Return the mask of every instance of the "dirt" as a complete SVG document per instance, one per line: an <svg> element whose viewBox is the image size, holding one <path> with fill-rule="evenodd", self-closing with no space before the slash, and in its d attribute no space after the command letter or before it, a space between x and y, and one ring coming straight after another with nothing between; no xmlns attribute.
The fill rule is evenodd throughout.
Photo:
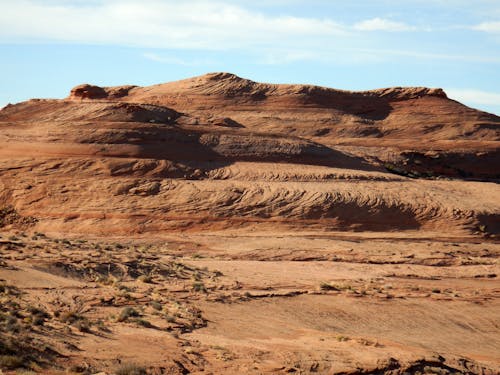
<svg viewBox="0 0 500 375"><path fill-rule="evenodd" d="M500 374L500 291L499 276L500 190L498 186L500 118L449 100L441 89L397 88L352 92L306 85L280 85L257 83L226 73L213 74L147 87L130 86L108 87L78 85L65 100L33 100L5 107L0 112L0 369L5 373L31 371L39 373L176 374L431 374Z"/></svg>

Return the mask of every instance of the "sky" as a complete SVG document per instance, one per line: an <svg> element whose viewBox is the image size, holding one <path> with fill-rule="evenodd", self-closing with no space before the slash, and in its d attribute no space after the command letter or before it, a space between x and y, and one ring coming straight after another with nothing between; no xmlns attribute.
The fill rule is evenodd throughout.
<svg viewBox="0 0 500 375"><path fill-rule="evenodd" d="M451 98L473 107L500 115L500 0L251 0L194 0L190 1L148 0L0 0L0 106L33 98L63 98L77 84L88 83L106 86L132 84L143 86L176 80L212 72L227 71L255 81L278 83L307 83L349 90L364 90L396 86L422 86L443 88Z"/></svg>

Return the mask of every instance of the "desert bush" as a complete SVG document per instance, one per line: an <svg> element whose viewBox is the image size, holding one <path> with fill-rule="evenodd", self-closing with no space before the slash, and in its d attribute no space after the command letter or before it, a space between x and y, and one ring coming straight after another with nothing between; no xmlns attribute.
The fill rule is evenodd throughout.
<svg viewBox="0 0 500 375"><path fill-rule="evenodd" d="M115 370L115 374L118 375L146 375L147 373L146 368L138 365L136 364L122 364L120 367Z"/></svg>
<svg viewBox="0 0 500 375"><path fill-rule="evenodd" d="M1 327L5 332L14 333L19 333L21 330L21 326L19 325L17 317L14 315L10 315L5 317L5 319L3 319L3 326Z"/></svg>
<svg viewBox="0 0 500 375"><path fill-rule="evenodd" d="M42 309L37 307L30 306L29 305L28 310L32 316L34 316L39 317L43 319L47 319L51 317L50 316L46 311Z"/></svg>
<svg viewBox="0 0 500 375"><path fill-rule="evenodd" d="M154 326L148 321L144 319L139 318L134 320L134 322L140 326L144 327L145 328L153 328Z"/></svg>
<svg viewBox="0 0 500 375"><path fill-rule="evenodd" d="M152 283L153 280L152 279L151 275L142 275L138 277L137 280L142 282L145 283Z"/></svg>
<svg viewBox="0 0 500 375"><path fill-rule="evenodd" d="M128 318L133 317L139 317L140 315L138 311L131 307L125 307L120 313L120 314L117 319L117 322L123 322L128 320Z"/></svg>
<svg viewBox="0 0 500 375"><path fill-rule="evenodd" d="M206 293L207 291L205 286L203 282L201 282L197 281L193 283L192 286L193 291L199 292L203 292Z"/></svg>
<svg viewBox="0 0 500 375"><path fill-rule="evenodd" d="M37 373L37 372L30 370L17 370L16 373L16 375L36 375ZM32 363L28 366L31 367L31 366L36 367L35 364L36 363Z"/></svg>
<svg viewBox="0 0 500 375"><path fill-rule="evenodd" d="M157 301L151 301L150 304L153 309L160 311L162 310L162 304Z"/></svg>
<svg viewBox="0 0 500 375"><path fill-rule="evenodd" d="M176 321L176 317L172 315L167 314L165 317L166 321L169 323L175 323Z"/></svg>
<svg viewBox="0 0 500 375"><path fill-rule="evenodd" d="M74 311L65 311L67 312L60 313L59 318L60 321L64 323L68 323L71 324L83 318L76 312Z"/></svg>
<svg viewBox="0 0 500 375"><path fill-rule="evenodd" d="M322 282L320 285L320 289L326 291L332 290L337 291L340 289L334 285L331 284L326 282Z"/></svg>
<svg viewBox="0 0 500 375"><path fill-rule="evenodd" d="M0 355L0 368L10 370L16 369L22 367L23 363L23 359L19 356L13 355Z"/></svg>
<svg viewBox="0 0 500 375"><path fill-rule="evenodd" d="M95 324L95 325L99 331L106 332L111 332L111 330L107 327L102 319L98 319Z"/></svg>
<svg viewBox="0 0 500 375"><path fill-rule="evenodd" d="M90 322L86 319L84 319L76 322L74 325L80 332L89 333L91 332L90 326Z"/></svg>
<svg viewBox="0 0 500 375"><path fill-rule="evenodd" d="M85 316L81 315L78 311L74 310L70 310L65 312L59 313L59 320L64 323L70 324L76 328L81 332L90 332L91 323Z"/></svg>

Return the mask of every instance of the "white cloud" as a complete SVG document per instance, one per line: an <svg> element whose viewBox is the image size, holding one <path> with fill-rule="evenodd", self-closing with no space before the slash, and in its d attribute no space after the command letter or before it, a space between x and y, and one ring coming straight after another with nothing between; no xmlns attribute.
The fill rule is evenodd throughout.
<svg viewBox="0 0 500 375"><path fill-rule="evenodd" d="M245 8L245 1L213 0L193 0L189 1L167 0L18 0L14 1L0 0L0 42L9 43L38 41L130 46L155 49L181 49L222 51L233 50L253 56L262 64L283 64L301 61L334 62L368 62L388 60L391 56L412 57L429 60L443 59L482 62L498 62L500 58L493 53L483 56L449 55L412 49L411 44L403 46L394 45L391 50L378 48L368 39L369 34L392 32L425 31L405 23L378 17L361 21L350 25L340 23L330 18L286 16L262 13ZM211 64L211 61L182 59L161 53L148 53L142 57L158 62L188 66ZM268 0L281 2L285 0Z"/></svg>
<svg viewBox="0 0 500 375"><path fill-rule="evenodd" d="M416 28L407 24L377 17L372 19L362 21L354 24L353 27L355 30L364 31L385 31L392 32L411 31L416 30Z"/></svg>
<svg viewBox="0 0 500 375"><path fill-rule="evenodd" d="M480 90L472 89L455 89L447 89L445 90L448 96L461 102L479 105L492 106L496 106L500 107L500 93L490 92Z"/></svg>
<svg viewBox="0 0 500 375"><path fill-rule="evenodd" d="M475 30L491 33L500 33L500 21L496 21L498 22L484 22L477 25L472 28Z"/></svg>
<svg viewBox="0 0 500 375"><path fill-rule="evenodd" d="M0 41L44 40L83 43L106 44L163 48L224 49L256 45L268 45L285 40L289 42L317 36L329 37L347 34L344 27L328 19L323 19L287 16L271 16L259 13L222 1L197 0L188 2L151 0L110 0L77 5L73 2L47 2L19 0L2 6L0 14Z"/></svg>
<svg viewBox="0 0 500 375"><path fill-rule="evenodd" d="M412 58L424 60L444 60L468 62L483 63L500 63L500 55L491 55L491 56L467 54L453 54L428 52L415 50L395 49L359 49L360 53L361 51L381 57L390 55L391 56L398 56L406 58Z"/></svg>
<svg viewBox="0 0 500 375"><path fill-rule="evenodd" d="M253 48L264 46L292 46L297 49L307 50L323 49L326 42L330 46L350 45L350 40L356 38L353 31L406 31L416 29L404 23L380 18L375 18L359 22L353 25L342 24L330 18L301 17L285 15L271 15L250 10L239 1L215 0L194 0L187 2L171 0L48 0L44 1L30 0L19 0L0 3L0 42L49 41L94 44L108 44L152 48L219 50Z"/></svg>

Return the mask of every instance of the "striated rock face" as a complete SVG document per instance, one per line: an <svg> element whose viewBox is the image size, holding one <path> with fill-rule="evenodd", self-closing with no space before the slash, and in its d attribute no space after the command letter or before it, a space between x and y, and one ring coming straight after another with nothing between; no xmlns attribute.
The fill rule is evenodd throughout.
<svg viewBox="0 0 500 375"><path fill-rule="evenodd" d="M417 88L393 88L354 92L308 85L286 85L259 83L228 73L211 73L202 76L146 87L128 86L102 87L85 84L72 89L69 98L62 100L32 100L7 107L0 111L2 183L0 193L3 205L16 207L23 215L38 217L38 225L67 228L66 213L71 212L71 230L96 232L169 230L181 227L204 228L208 225L229 226L236 221L245 226L260 225L307 226L340 230L446 230L452 232L494 234L498 231L498 185L467 180L497 180L500 175L500 117L472 109L449 99L441 89Z"/></svg>
<svg viewBox="0 0 500 375"><path fill-rule="evenodd" d="M470 139L499 140L498 117L493 115L471 109L447 98L443 90L418 87L410 88L390 88L358 92L345 91L310 85L291 85L258 83L229 73L211 73L205 75L174 82L145 87L122 86L101 88L97 95L103 95L109 99L138 103L146 103L169 107L191 116L192 120L199 118L209 119L215 117L226 117L253 131L260 131L306 137L320 136L323 142L335 142L339 138L424 138L430 140L449 140Z"/></svg>
<svg viewBox="0 0 500 375"><path fill-rule="evenodd" d="M443 98L447 98L446 93L442 89L438 88L412 87L403 88L401 87L392 88L381 89L370 91L376 96L386 98L392 100L405 100L416 99L428 96L433 97Z"/></svg>

